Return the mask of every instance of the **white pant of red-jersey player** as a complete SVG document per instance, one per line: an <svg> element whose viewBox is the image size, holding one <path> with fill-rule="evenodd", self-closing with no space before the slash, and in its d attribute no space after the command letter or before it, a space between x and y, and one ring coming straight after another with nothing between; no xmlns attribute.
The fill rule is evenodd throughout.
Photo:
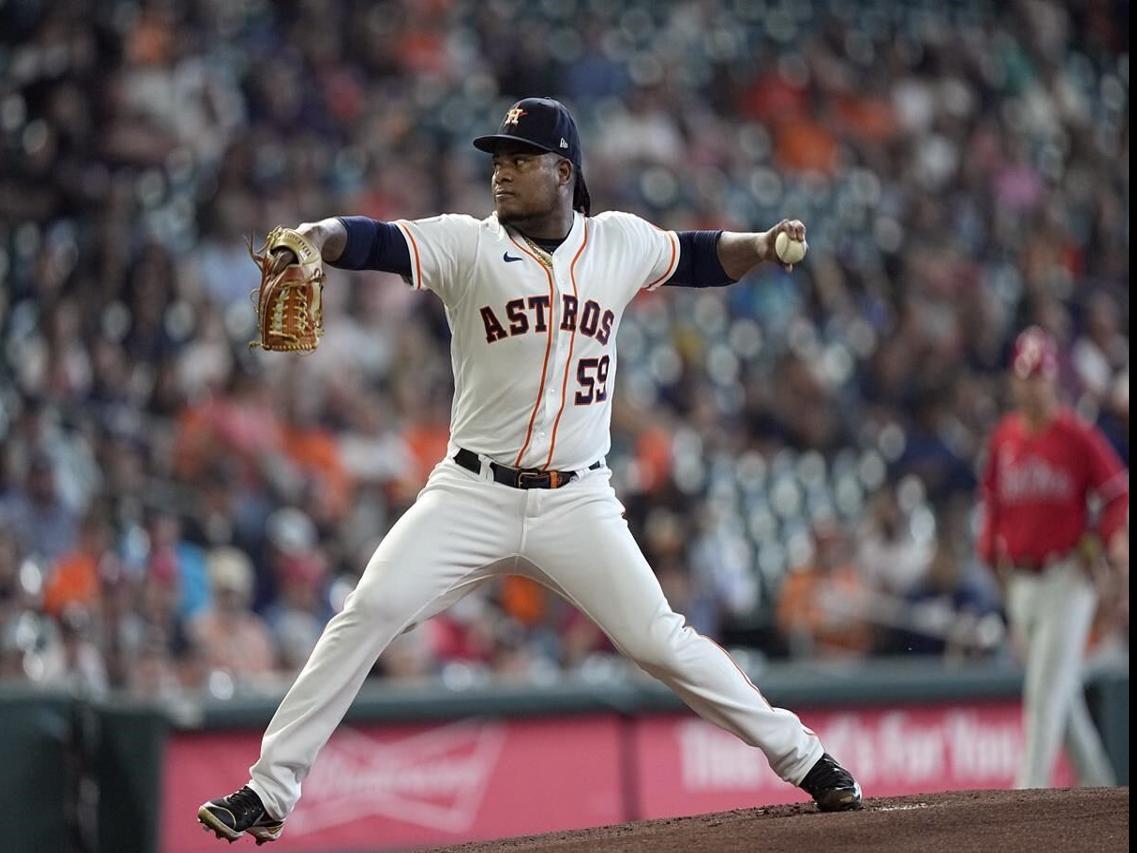
<svg viewBox="0 0 1137 853"><path fill-rule="evenodd" d="M1024 660L1024 718L1025 750L1015 784L1021 788L1048 787L1060 745L1064 743L1081 785L1098 786L1115 785L1113 770L1086 704L1083 688L1083 659L1097 601L1096 590L1074 556L1050 562L1041 572L1015 571L1007 585L1007 612L1013 634Z"/></svg>

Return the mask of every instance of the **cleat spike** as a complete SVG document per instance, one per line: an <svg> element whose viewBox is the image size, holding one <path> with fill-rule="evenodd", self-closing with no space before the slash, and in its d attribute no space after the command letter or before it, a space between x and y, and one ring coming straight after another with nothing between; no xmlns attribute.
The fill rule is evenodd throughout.
<svg viewBox="0 0 1137 853"><path fill-rule="evenodd" d="M861 790L852 775L827 753L824 753L798 786L812 796L820 811L827 812L853 810L861 808Z"/></svg>

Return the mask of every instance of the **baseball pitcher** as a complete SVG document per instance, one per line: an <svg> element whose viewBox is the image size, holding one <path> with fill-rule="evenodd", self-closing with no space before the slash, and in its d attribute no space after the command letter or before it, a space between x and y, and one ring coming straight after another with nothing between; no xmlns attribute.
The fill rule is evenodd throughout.
<svg viewBox="0 0 1137 853"><path fill-rule="evenodd" d="M674 690L695 712L763 751L778 776L806 790L824 811L859 807L860 787L791 711L773 708L722 647L693 631L671 607L629 530L605 465L617 364L616 339L623 311L637 292L667 286L729 285L758 264L778 258L789 268L805 251L805 226L788 220L763 233L661 231L636 216L615 211L591 216L577 128L568 110L556 100L529 97L508 110L497 134L476 138L473 145L492 156L493 213L482 220L458 214L389 223L352 215L299 225L258 254L269 285L278 285L314 249L324 261L340 268L397 272L415 289L432 291L442 300L452 333L451 354L455 384L449 447L417 499L381 542L340 613L333 618L270 723L246 787L202 805L197 818L220 838L232 840L247 832L261 842L277 839L319 751L338 725L379 655L393 639L502 573L528 576L564 597L599 625L621 652ZM291 276L307 288L261 299L262 346L292 350L314 346L322 327L310 304L319 272Z"/></svg>

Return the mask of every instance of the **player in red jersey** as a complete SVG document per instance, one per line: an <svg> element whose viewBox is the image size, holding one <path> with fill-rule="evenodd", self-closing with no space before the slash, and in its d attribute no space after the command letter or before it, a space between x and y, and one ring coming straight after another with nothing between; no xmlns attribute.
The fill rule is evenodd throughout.
<svg viewBox="0 0 1137 853"><path fill-rule="evenodd" d="M991 437L982 483L984 517L979 546L981 556L1005 581L1005 606L1010 625L1025 662L1024 709L1025 750L1016 781L1018 787L1047 787L1063 739L1082 785L1113 785L1113 772L1083 697L1081 665L1098 597L1088 554L1105 548L1110 566L1124 578L1128 572L1128 471L1098 429L1060 404L1056 388L1057 358L1055 341L1039 327L1030 327L1016 338L1011 369L1017 409L1002 419ZM1100 501L1100 511L1092 518L1090 500Z"/></svg>

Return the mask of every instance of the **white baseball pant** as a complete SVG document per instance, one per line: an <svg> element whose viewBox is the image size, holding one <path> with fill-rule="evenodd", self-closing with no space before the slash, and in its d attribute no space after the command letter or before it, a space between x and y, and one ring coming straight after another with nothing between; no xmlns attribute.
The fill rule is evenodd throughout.
<svg viewBox="0 0 1137 853"><path fill-rule="evenodd" d="M818 738L790 711L773 708L721 647L695 632L670 608L656 578L629 531L605 468L582 472L577 480L557 490L521 490L495 483L484 459L480 476L446 459L435 468L415 504L402 516L379 545L343 609L329 623L306 664L279 706L264 736L260 758L250 769L251 785L272 817L285 818L298 802L303 781L324 744L337 727L379 655L397 635L447 608L473 589L500 574L524 574L554 590L591 618L624 654L675 691L696 713L763 751L776 774L796 785L824 752Z"/></svg>
<svg viewBox="0 0 1137 853"><path fill-rule="evenodd" d="M1060 744L1065 743L1081 785L1098 786L1115 785L1113 769L1088 709L1083 692L1082 663L1097 601L1097 592L1075 558L1071 557L1051 562L1042 572L1015 571L1007 584L1007 612L1011 628L1024 659L1024 755L1015 781L1018 788L1049 787Z"/></svg>

